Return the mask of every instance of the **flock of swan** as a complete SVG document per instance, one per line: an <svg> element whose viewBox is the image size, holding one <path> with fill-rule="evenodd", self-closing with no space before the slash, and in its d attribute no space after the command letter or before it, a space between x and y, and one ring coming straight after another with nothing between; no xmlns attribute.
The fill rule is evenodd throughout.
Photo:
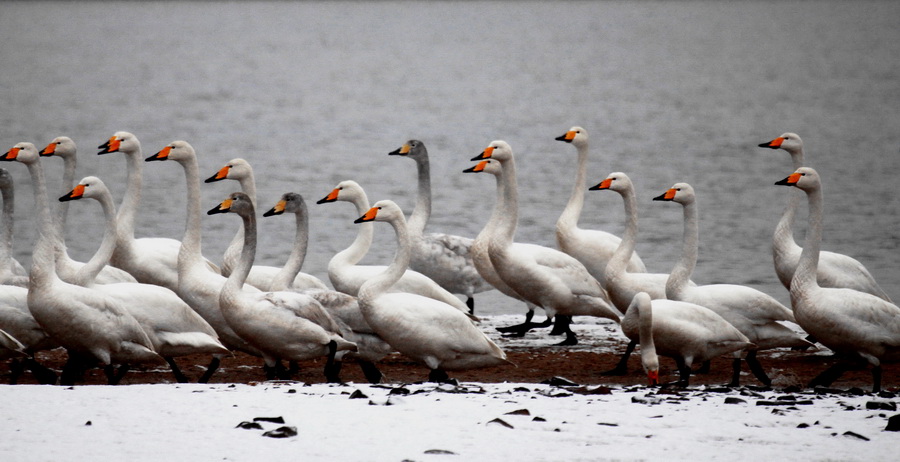
<svg viewBox="0 0 900 462"><path fill-rule="evenodd" d="M168 362L177 381L187 381L174 358L198 354L209 355L210 362L199 382L210 380L222 358L237 350L263 359L266 378L281 378L290 373L283 363L325 357L325 379L338 382L344 358L354 358L371 383L383 379L376 363L396 351L428 367L430 381L448 381L448 371L510 364L505 353L478 327L474 295L493 288L526 304L526 322L500 329L506 334L520 336L534 328L551 326L565 337L564 346L579 342L570 326L571 316L594 316L616 321L629 342L625 355L609 374L627 374L627 358L639 344L641 361L651 385L659 384L659 355L674 358L679 374L678 384L688 385L693 363L707 365L712 357L733 356L732 385L738 385L743 362L766 387L772 383L756 356L761 349L824 346L835 352L836 362L808 384L827 386L860 361L872 366L873 391L881 390L882 363L900 360L900 312L863 266L849 256L822 251L823 193L819 173L804 165L802 139L788 132L759 146L789 152L795 171L776 184L795 188L774 234L773 253L776 274L792 296L790 308L756 289L737 284L699 285L690 279L697 263L699 214L695 190L687 183L677 183L653 199L681 205L685 217L681 257L670 273L649 273L636 251L638 216L634 186L626 173L616 172L587 188L588 133L575 126L557 139L576 147L577 169L571 196L556 225L557 248L515 241L519 210L515 157L509 144L499 139L489 144L465 173L488 173L496 178L496 197L492 215L476 238L425 232L431 213L430 166L423 142L412 139L388 154L415 160L418 174L418 199L408 219L396 203L385 199L370 205L364 189L354 180L342 181L317 203L350 202L354 207L358 232L352 243L328 262L328 284L301 270L308 243L308 213L303 196L288 192L261 216L295 215L297 235L284 267L255 265L258 205L252 167L246 159L233 159L204 181L236 180L241 188L204 213L197 153L189 143L176 140L145 160L136 135L119 131L100 147L99 155L123 154L127 165L126 190L118 208L103 180L90 175L75 183L76 145L69 137L57 137L42 150L27 141L14 145L0 159L24 164L30 174L35 202L37 232L29 271L12 257L14 187L8 171L0 169L3 215L0 262L0 359L12 358L11 382L27 369L42 383L75 384L88 367L103 367L110 384L118 383L131 364ZM176 161L183 169L188 189L183 239L136 237L134 220L140 212L143 162ZM93 198L104 212L104 236L98 249L88 262L74 261L67 253L64 228L70 203ZM627 218L622 237L577 226L588 191L614 191L622 197ZM201 218L230 212L241 219L220 267L202 254ZM373 243L376 222L388 222L396 235L397 252L388 265L359 265ZM40 157L61 157L65 163L60 196L51 196ZM36 362L36 351L64 347L69 358L60 375ZM805 194L809 208L806 239L802 247L793 240L793 224ZM544 323L532 321L538 307L547 314ZM796 322L808 337L784 325Z"/></svg>

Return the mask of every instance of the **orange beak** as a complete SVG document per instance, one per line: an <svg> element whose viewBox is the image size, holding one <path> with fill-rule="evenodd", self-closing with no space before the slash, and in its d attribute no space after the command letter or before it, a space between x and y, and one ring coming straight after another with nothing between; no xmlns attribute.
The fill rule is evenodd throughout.
<svg viewBox="0 0 900 462"><path fill-rule="evenodd" d="M647 374L650 387L651 386L655 386L659 385L659 375L658 370L651 370L647 372Z"/></svg>
<svg viewBox="0 0 900 462"><path fill-rule="evenodd" d="M602 181L597 185L593 187L589 188L589 190L604 190L609 189L612 183L612 179L611 178L607 178Z"/></svg>
<svg viewBox="0 0 900 462"><path fill-rule="evenodd" d="M355 220L354 223L360 223L365 222L372 221L377 217L378 207L372 207L361 217Z"/></svg>
<svg viewBox="0 0 900 462"><path fill-rule="evenodd" d="M3 160L11 161L16 160L16 159L21 148L16 147L12 147L3 157Z"/></svg>
<svg viewBox="0 0 900 462"><path fill-rule="evenodd" d="M767 143L763 143L758 146L761 147L768 147L774 149L780 148L781 144L786 140L782 137L778 137Z"/></svg>
<svg viewBox="0 0 900 462"><path fill-rule="evenodd" d="M42 150L39 154L42 156L52 156L55 152L55 151L57 144L52 142Z"/></svg>

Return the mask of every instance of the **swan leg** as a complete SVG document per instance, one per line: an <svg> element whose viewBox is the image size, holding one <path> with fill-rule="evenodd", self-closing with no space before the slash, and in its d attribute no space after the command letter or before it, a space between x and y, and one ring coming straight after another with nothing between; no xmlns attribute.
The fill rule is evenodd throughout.
<svg viewBox="0 0 900 462"><path fill-rule="evenodd" d="M747 355L746 360L751 371L762 384L766 387L770 387L772 382L765 371L757 358L757 350L750 350Z"/></svg>
<svg viewBox="0 0 900 462"><path fill-rule="evenodd" d="M508 333L514 336L520 337L531 328L532 323L531 321L534 316L534 310L529 310L526 314L525 321L521 324L503 327L496 328L496 330L502 333Z"/></svg>
<svg viewBox="0 0 900 462"><path fill-rule="evenodd" d="M837 362L814 378L813 380L809 382L808 387L813 388L819 386L828 387L836 380L846 372L852 368L851 364L847 361L842 361Z"/></svg>
<svg viewBox="0 0 900 462"><path fill-rule="evenodd" d="M37 362L33 357L24 359L23 363L23 367L27 367L35 378L40 384L55 384L57 380L57 374L51 369Z"/></svg>
<svg viewBox="0 0 900 462"><path fill-rule="evenodd" d="M198 383L207 383L215 372L219 368L221 360L218 356L213 356L211 361L207 368L206 372L198 379Z"/></svg>
<svg viewBox="0 0 900 462"><path fill-rule="evenodd" d="M337 346L336 341L333 340L328 343L328 355L324 371L327 383L341 383L340 374L343 362L335 360L335 355L337 351Z"/></svg>
<svg viewBox="0 0 900 462"><path fill-rule="evenodd" d="M872 392L877 393L881 391L882 367L880 364L878 366L874 366L872 370L873 383L873 387Z"/></svg>
<svg viewBox="0 0 900 462"><path fill-rule="evenodd" d="M554 326L549 335L561 335L566 334L567 336L569 332L569 325L571 322L571 316L565 315L557 315Z"/></svg>
<svg viewBox="0 0 900 462"><path fill-rule="evenodd" d="M359 358L358 362L363 373L366 378L370 383L375 384L380 383L382 379L383 375L375 364L372 362L360 359Z"/></svg>
<svg viewBox="0 0 900 462"><path fill-rule="evenodd" d="M732 381L726 386L733 387L738 387L740 384L741 362L741 358L737 357L733 358L732 365ZM704 362L704 366L708 364L708 362ZM748 356L748 363L749 361L749 354Z"/></svg>
<svg viewBox="0 0 900 462"><path fill-rule="evenodd" d="M60 385L74 385L76 381L83 379L83 374L87 367L84 358L74 352L67 350L68 356L67 360L61 371L60 380Z"/></svg>
<svg viewBox="0 0 900 462"><path fill-rule="evenodd" d="M104 366L104 371L107 377L109 385L118 385L123 377L127 373L130 368L128 364L123 364L118 367L118 370L114 365L110 365Z"/></svg>
<svg viewBox="0 0 900 462"><path fill-rule="evenodd" d="M432 369L429 374L428 379L429 382L442 383L459 384L455 379L451 379L445 371L441 369Z"/></svg>
<svg viewBox="0 0 900 462"><path fill-rule="evenodd" d="M288 374L292 375L296 375L300 370L298 362L295 360L290 360L288 364L288 368L287 370Z"/></svg>
<svg viewBox="0 0 900 462"><path fill-rule="evenodd" d="M711 365L711 361L707 360L706 362L705 360L697 370L692 373L694 374L709 374L710 372Z"/></svg>
<svg viewBox="0 0 900 462"><path fill-rule="evenodd" d="M274 366L270 366L266 364L263 365L263 369L265 373L267 380L286 380L290 378L288 370L279 360L275 362Z"/></svg>
<svg viewBox="0 0 900 462"><path fill-rule="evenodd" d="M182 383L187 383L189 382L188 378L184 375L177 364L172 357L164 357L165 361L168 363L177 382Z"/></svg>
<svg viewBox="0 0 900 462"><path fill-rule="evenodd" d="M632 339L628 344L624 353L617 364L616 367L610 370L602 372L601 375L608 376L622 376L627 375L628 369L628 361L630 356L633 352L638 342Z"/></svg>
<svg viewBox="0 0 900 462"><path fill-rule="evenodd" d="M466 302L466 304L469 309L469 314L474 314L474 299L472 296L468 296Z"/></svg>
<svg viewBox="0 0 900 462"><path fill-rule="evenodd" d="M571 321L571 316L557 316L557 320L556 325L558 328L562 323L562 328L566 336L565 340L556 344L556 346L570 346L577 345L578 343L577 337L570 327Z"/></svg>
<svg viewBox="0 0 900 462"><path fill-rule="evenodd" d="M676 363L679 373L679 380L677 383L678 386L685 387L689 387L689 378L691 374L691 369L689 365L687 365L683 358L677 357L675 359Z"/></svg>

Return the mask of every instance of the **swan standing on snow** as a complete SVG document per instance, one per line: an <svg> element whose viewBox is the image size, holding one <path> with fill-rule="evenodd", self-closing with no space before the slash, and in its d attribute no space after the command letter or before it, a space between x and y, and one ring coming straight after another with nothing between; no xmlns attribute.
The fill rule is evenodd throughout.
<svg viewBox="0 0 900 462"><path fill-rule="evenodd" d="M357 264L367 253L373 241L374 227L372 223L365 223L360 228L356 238L348 248L336 254L330 261L328 267L328 274L334 289L356 297L363 283L384 271L386 267L382 265L361 265ZM457 297L423 274L407 269L390 291L414 293L441 301L455 307L463 312L469 313L469 307ZM316 203L320 204L338 201L350 202L355 206L358 215L364 214L369 208L369 202L366 193L359 184L351 180L347 180L340 183L325 197Z"/></svg>
<svg viewBox="0 0 900 462"><path fill-rule="evenodd" d="M697 263L699 239L698 207L694 190L688 183L677 183L664 193L652 199L659 201L671 201L683 205L683 239L681 259L675 265L666 283L666 297L671 300L690 302L711 309L735 327L756 345L756 349L748 349L746 359L751 371L764 386L771 386L771 381L756 357L759 350L783 347L808 347L812 345L791 329L778 322L783 321L796 322L791 310L767 294L746 286L731 284L717 284L694 286L687 284ZM737 356L734 361L733 377L730 386L739 386L741 361Z"/></svg>
<svg viewBox="0 0 900 462"><path fill-rule="evenodd" d="M811 381L809 386L828 386L853 366L853 361L864 360L872 366L873 392L880 392L882 372L881 362L895 362L900 360L900 308L890 302L868 293L846 288L822 288L817 279L817 269L823 230L823 196L820 176L813 168L801 167L788 177L774 184L794 186L806 192L809 207L807 235L798 265L791 282L791 299L797 323L808 333L843 358Z"/></svg>
<svg viewBox="0 0 900 462"><path fill-rule="evenodd" d="M623 199L626 219L626 227L618 247L607 265L605 275L605 288L612 302L620 312L625 313L637 293L645 292L653 299L665 299L668 274L642 272L632 273L627 269L634 253L638 230L638 216L634 185L628 176L621 172L613 172L600 183L588 189L591 190L610 190L619 193ZM633 336L615 369L603 373L607 375L623 375L627 373L627 362L637 343Z"/></svg>
<svg viewBox="0 0 900 462"><path fill-rule="evenodd" d="M231 160L215 174L205 180L206 184L227 179L239 181L242 191L248 195L256 208L257 202L255 180L252 167L245 159L237 158ZM246 283L262 290L274 290L270 285L274 277L280 273L283 269L271 266L254 265L249 274ZM240 227L225 253L222 268L222 274L227 277L240 259L241 248L243 244L243 227ZM327 289L326 285L316 277L305 273L299 273L299 265L291 286L298 289L312 288ZM297 262L290 261L285 265L292 265ZM305 256L305 247L302 255ZM303 261L301 256L300 265Z"/></svg>
<svg viewBox="0 0 900 462"><path fill-rule="evenodd" d="M12 248L14 225L14 185L13 178L6 169L0 168L0 197L3 201L2 212L2 231L0 231L0 284L12 285L22 287L26 287L28 283L28 273L24 268L12 255Z"/></svg>
<svg viewBox="0 0 900 462"><path fill-rule="evenodd" d="M382 375L375 364L394 350L378 336L365 320L360 310L357 298L341 292L329 289L292 289L290 285L303 262L306 252L308 237L308 213L305 201L299 193L288 192L282 195L279 201L269 210L264 213L264 217L292 214L295 216L296 228L294 245L287 263L272 281L270 290L275 291L292 290L304 293L318 301L341 326L341 333L344 338L357 344L358 351L352 355L356 357L365 376L372 383L380 383ZM341 366L339 361L334 367Z"/></svg>
<svg viewBox="0 0 900 462"><path fill-rule="evenodd" d="M543 307L548 316L561 315L565 316L584 315L602 317L619 322L619 315L609 302L606 293L598 282L578 260L562 252L547 248L538 260L533 254L518 253L513 243L518 221L518 196L515 161L511 147L504 141L493 141L480 155L471 160L496 159L503 170L502 181L503 192L500 203L502 218L489 241L489 254L493 266L499 275L514 291L534 304ZM570 345L577 343L577 339L567 322L563 327L567 339L561 344Z"/></svg>
<svg viewBox="0 0 900 462"><path fill-rule="evenodd" d="M0 158L4 161L18 161L26 165L31 176L34 193L38 235L35 240L27 298L29 310L45 332L67 349L69 358L61 379L61 384L72 384L86 361L97 361L104 367L110 384L117 384L128 367L122 367L117 375L113 365L140 362L157 362L162 359L153 351L151 342L139 324L118 301L93 289L65 283L57 275L55 267L56 244L59 233L49 211L47 189L38 151L32 143L19 143Z"/></svg>
<svg viewBox="0 0 900 462"><path fill-rule="evenodd" d="M187 190L185 231L181 242L177 260L177 284L175 292L214 328L221 342L231 350L238 350L259 357L262 353L239 335L235 331L226 320L220 306L219 296L226 281L225 277L211 269L202 253L201 199L198 164L194 148L187 141L174 141L145 161L160 161L175 160L184 170ZM220 358L215 356L202 380L208 380L220 364ZM251 286L244 286L244 290L259 291Z"/></svg>
<svg viewBox="0 0 900 462"><path fill-rule="evenodd" d="M820 254L817 276L819 286L829 288L847 288L872 294L890 302L889 296L882 290L868 270L857 260L846 255L822 250ZM773 256L776 272L783 285L789 290L791 282L799 261L802 249L794 240L793 227L797 211L804 196L798 191L791 194L787 205L776 227L773 240ZM797 134L788 132L768 142L759 144L759 147L766 147L772 149L782 149L790 154L794 171L804 166L804 153L802 140Z"/></svg>
<svg viewBox="0 0 900 462"><path fill-rule="evenodd" d="M412 252L410 268L427 276L452 293L465 295L469 312L474 313L474 294L492 289L475 268L470 250L474 239L443 233L424 233L431 215L432 203L430 164L427 150L423 142L416 140L409 140L402 146L388 154L413 159L417 164L418 186L417 201L408 221Z"/></svg>
<svg viewBox="0 0 900 462"><path fill-rule="evenodd" d="M115 298L137 319L152 342L154 350L169 363L177 382L189 382L173 358L179 356L199 354L229 354L228 349L219 342L217 334L207 322L171 290L157 285L127 282L107 284L95 284L97 275L108 262L116 244L117 227L115 206L109 190L99 178L90 176L83 179L67 194L58 199L63 202L88 198L96 200L101 206L105 217L105 230L102 243L93 257L82 269L78 284L83 286L90 287Z"/></svg>
<svg viewBox="0 0 900 462"><path fill-rule="evenodd" d="M410 293L387 292L389 288L402 277L410 260L411 251L406 221L402 211L394 202L386 200L377 203L355 222L385 221L391 224L396 233L398 248L393 261L383 272L363 284L359 292L359 301L363 316L377 333L399 352L424 364L430 369L429 380L436 382L449 381L446 371L486 367L507 364L506 354L472 323L466 315L451 305L426 297Z"/></svg>
<svg viewBox="0 0 900 462"><path fill-rule="evenodd" d="M181 243L174 239L164 238L135 238L135 217L140 207L142 183L142 154L140 142L132 133L119 131L115 133L108 142L100 146L100 154L120 152L125 155L127 168L126 191L118 209L117 222L118 227L116 248L110 261L112 265L128 272L140 282L160 285L177 292L178 282L178 256Z"/></svg>
<svg viewBox="0 0 900 462"><path fill-rule="evenodd" d="M577 148L577 167L574 185L568 203L557 221L556 232L557 244L561 250L582 262L591 274L605 287L605 275L607 264L619 246L621 239L613 234L599 230L579 229L578 224L584 204L584 197L586 189L587 163L589 149L588 134L584 128L576 126L571 128L563 135L554 139L569 143ZM632 273L646 272L646 267L636 252L632 253L625 270Z"/></svg>
<svg viewBox="0 0 900 462"><path fill-rule="evenodd" d="M50 157L54 156L62 158L64 163L64 168L60 195L72 190L74 184L77 160L76 155L76 145L72 139L63 135L52 140L40 153L40 157ZM68 203L57 204L56 211L56 221L59 225L60 234L57 245L57 273L62 280L75 284L82 285L75 280L84 263L73 260L68 254L65 242L65 234L68 211ZM96 277L96 282L101 284L121 282L136 282L135 278L124 270L112 266L104 265Z"/></svg>
<svg viewBox="0 0 900 462"><path fill-rule="evenodd" d="M659 384L659 368L658 355L670 357L675 360L680 376L678 385L688 387L691 367L694 362L705 362L715 357L754 347L743 334L713 311L695 304L671 300L653 299L646 292L638 292L630 304L622 321L623 330L637 336L640 342L642 363L651 385Z"/></svg>
<svg viewBox="0 0 900 462"><path fill-rule="evenodd" d="M239 335L260 350L269 370L275 370L280 359L293 360L304 360L327 356L325 375L328 382L341 382L334 372L334 361L337 351L356 351L356 345L340 336L338 325L316 300L305 294L291 291L249 292L241 289L253 265L257 246L257 227L254 206L250 197L242 192L235 192L207 214L234 213L241 217L244 230L244 240L239 261L228 278L220 293L220 306L226 319Z"/></svg>

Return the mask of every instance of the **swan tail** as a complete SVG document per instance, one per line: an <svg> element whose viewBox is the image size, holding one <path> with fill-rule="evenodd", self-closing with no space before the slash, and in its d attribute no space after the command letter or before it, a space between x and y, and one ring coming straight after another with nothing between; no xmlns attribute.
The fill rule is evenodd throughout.
<svg viewBox="0 0 900 462"><path fill-rule="evenodd" d="M161 332L157 336L169 356L177 356L206 353L213 354L226 354L230 351L215 338L205 333L199 332Z"/></svg>

